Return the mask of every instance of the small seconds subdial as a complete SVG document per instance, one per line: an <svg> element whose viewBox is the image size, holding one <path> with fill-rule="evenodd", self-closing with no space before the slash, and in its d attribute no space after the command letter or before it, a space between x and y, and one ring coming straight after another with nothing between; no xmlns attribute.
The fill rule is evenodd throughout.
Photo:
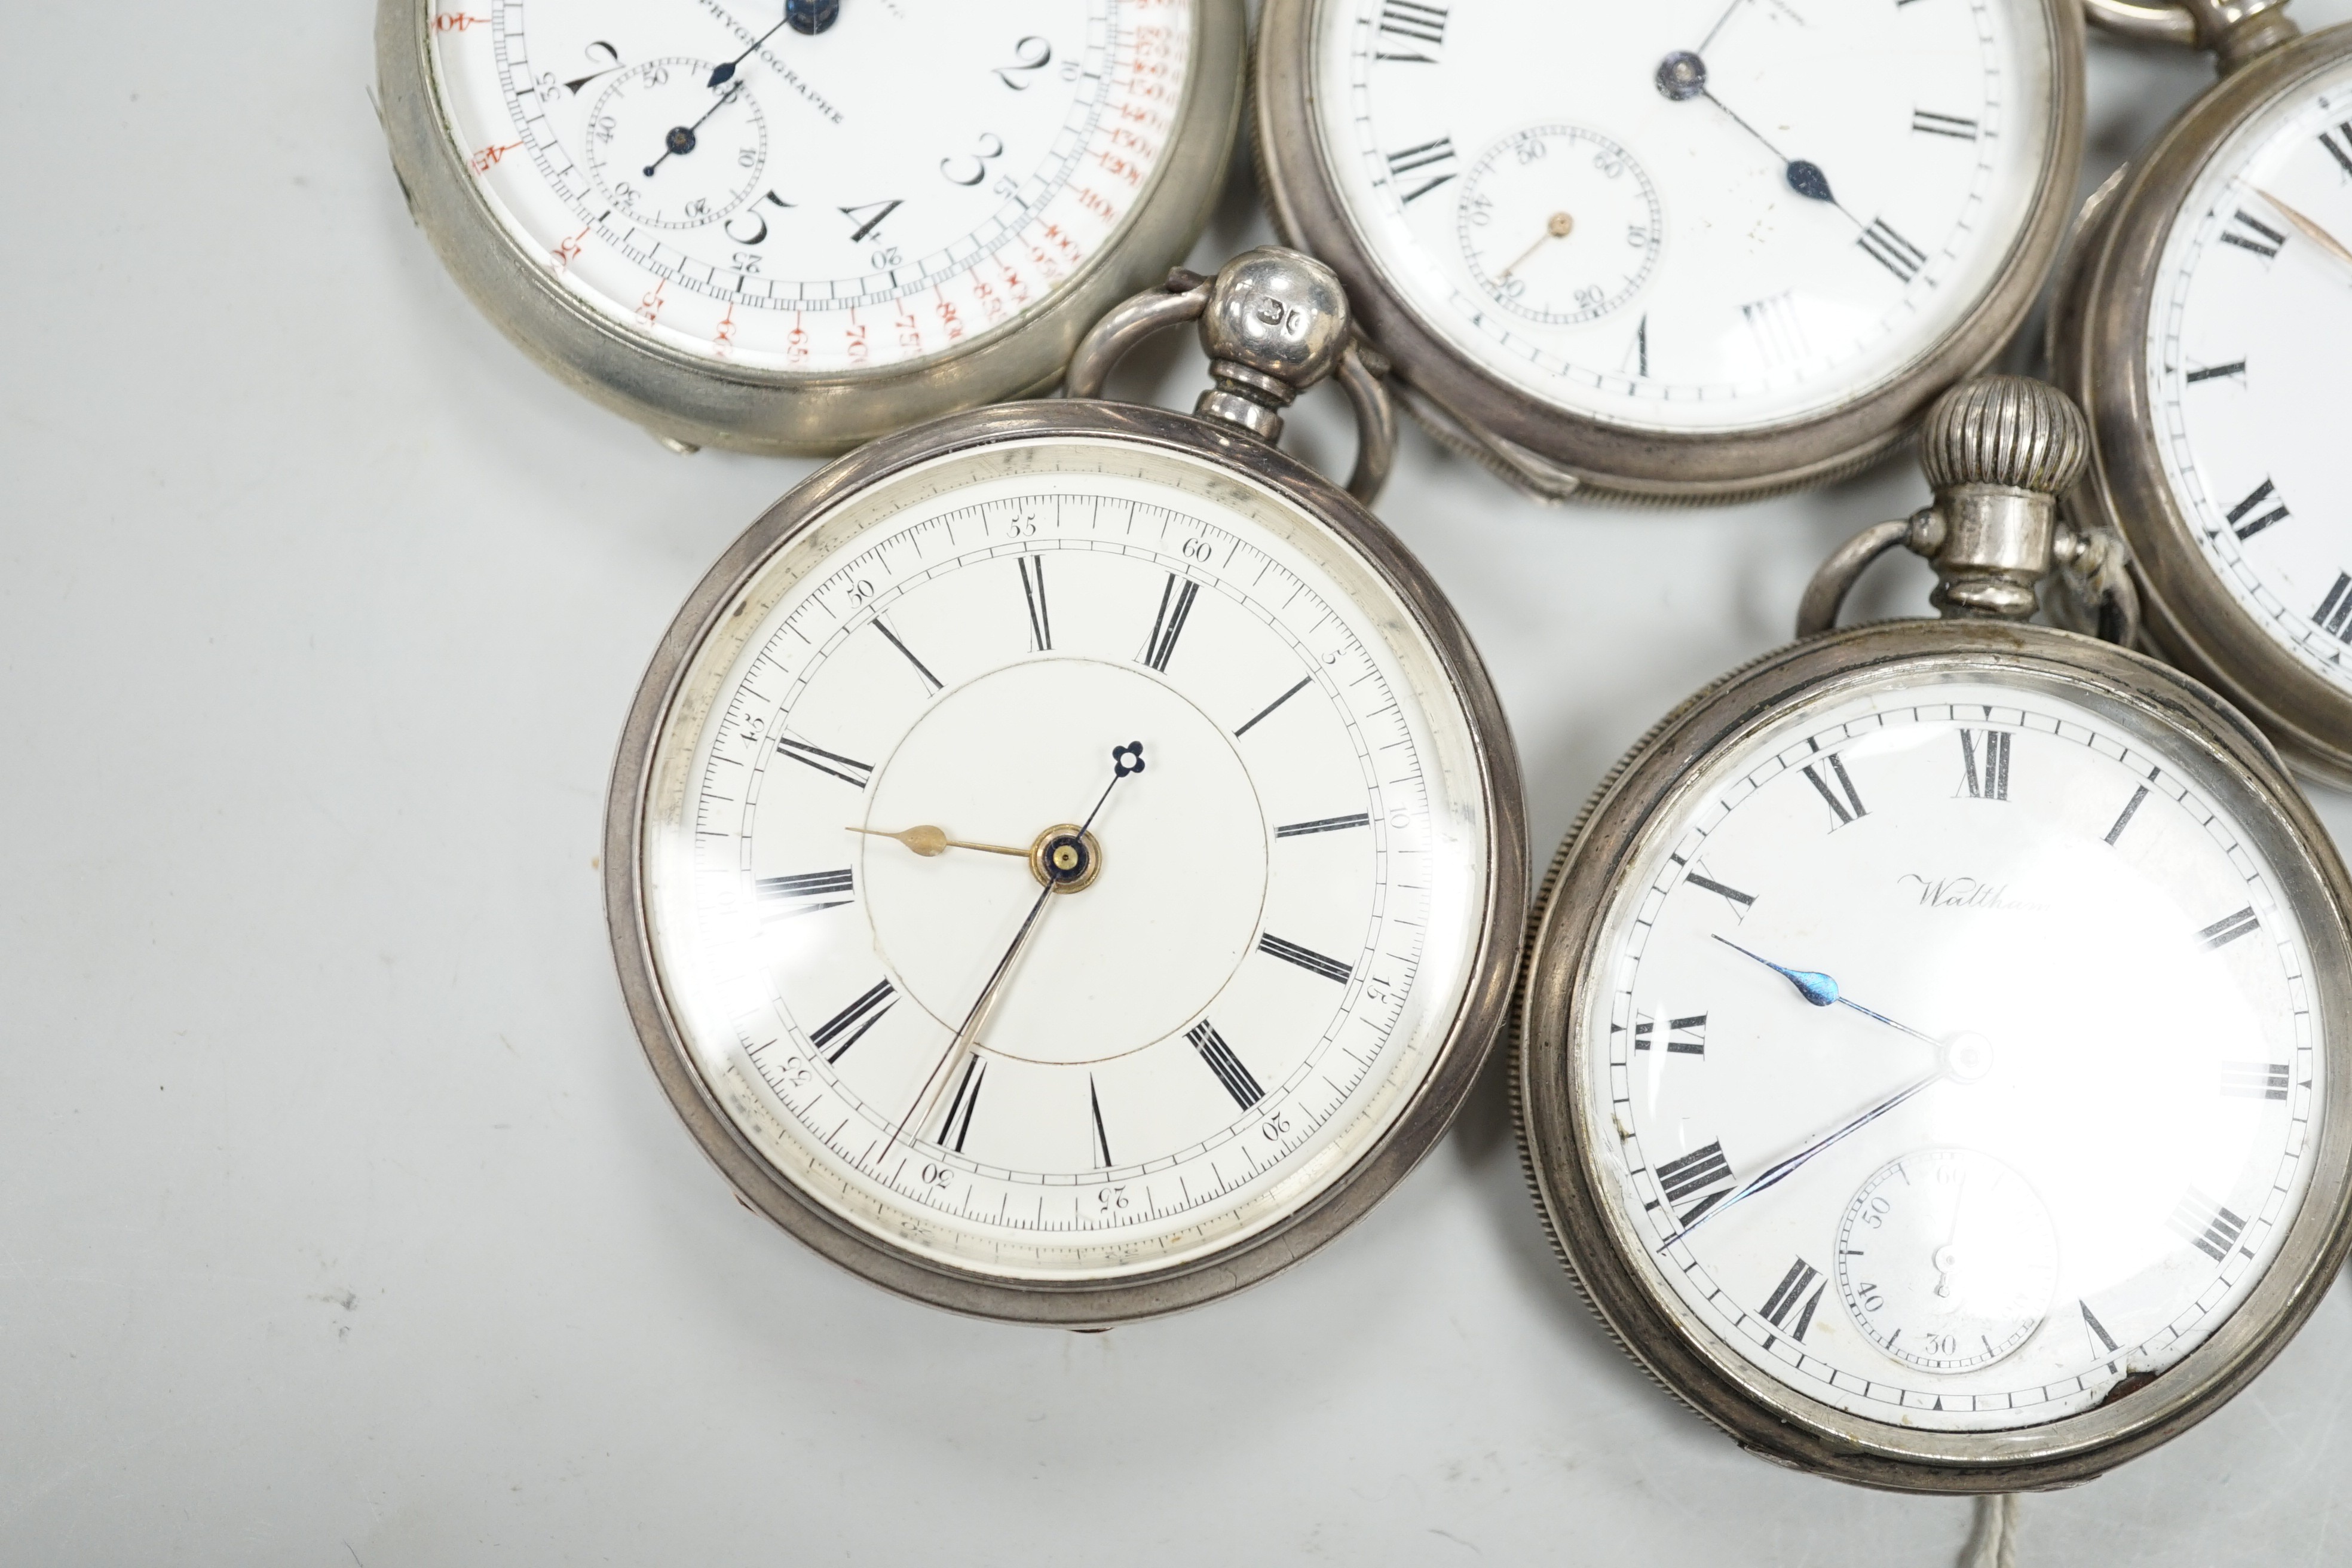
<svg viewBox="0 0 2352 1568"><path fill-rule="evenodd" d="M1458 199L1457 233L1470 270L1491 300L1521 317L1557 326L1591 321L1619 309L1638 294L1659 260L1663 214L1655 186L1624 148L1596 132L1571 125L1546 124L1515 132L1494 144L1469 170Z"/></svg>
<svg viewBox="0 0 2352 1568"><path fill-rule="evenodd" d="M739 79L708 85L719 69L708 61L669 57L622 72L600 95L590 112L586 142L587 156L600 185L630 217L651 227L691 229L727 219L758 189L766 163L766 124L756 100Z"/></svg>
<svg viewBox="0 0 2352 1568"><path fill-rule="evenodd" d="M1880 1350L1924 1371L1948 1373L1992 1364L2025 1343L2044 1319L2057 1284L2058 1240L2047 1208L2021 1176L1994 1157L1965 1148L1936 1148L1896 1158L1870 1177L1847 1206L1838 1234L1837 1278L1840 1292L1856 1325Z"/></svg>

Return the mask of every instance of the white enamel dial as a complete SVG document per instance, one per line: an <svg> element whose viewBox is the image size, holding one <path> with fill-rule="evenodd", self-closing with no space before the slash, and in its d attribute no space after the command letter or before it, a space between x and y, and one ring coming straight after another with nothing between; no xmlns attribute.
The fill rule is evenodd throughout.
<svg viewBox="0 0 2352 1568"><path fill-rule="evenodd" d="M1337 534L1223 468L1097 440L1049 437L932 463L858 499L753 580L742 615L689 668L690 702L658 743L644 865L655 957L667 1003L713 1098L773 1170L855 1226L935 1260L1008 1279L1112 1278L1197 1258L1281 1220L1344 1176L1432 1071L1467 992L1490 871L1475 739L1417 620ZM1075 890L1047 890L1055 853Z"/></svg>
<svg viewBox="0 0 2352 1568"><path fill-rule="evenodd" d="M1698 764L1643 844L1600 927L1596 984L1583 1016L1591 1140L1606 1166L1600 1196L1654 1291L1718 1352L1831 1406L1882 1421L1953 1431L2014 1429L2090 1409L2126 1378L2169 1367L2224 1323L2266 1268L2303 1199L2322 1089L2305 937L2249 832L2181 775L2153 723L2122 723L2050 681L1941 680L1895 666L1843 682Z"/></svg>
<svg viewBox="0 0 2352 1568"><path fill-rule="evenodd" d="M1786 422L1849 404L1893 378L1955 331L1989 291L2029 221L2049 141L2052 43L2040 6L2007 0L1668 0L1637 6L1456 6L1419 0L1332 0L1321 9L1315 43L1318 128L1330 178L1367 254L1417 318L1461 353L1538 403L1633 427L1727 432ZM1502 268L1532 246L1523 282L1538 310L1496 286ZM1531 139L1550 155L1520 164Z"/></svg>
<svg viewBox="0 0 2352 1568"><path fill-rule="evenodd" d="M2162 250L2146 352L2150 401L2164 474L2210 564L2238 605L2280 645L2340 688L2352 690L2345 653L2352 639L2352 456L2340 429L2346 345L2352 344L2352 62L2340 61L2263 105L2220 148L2190 190Z"/></svg>
<svg viewBox="0 0 2352 1568"><path fill-rule="evenodd" d="M936 355L1035 310L1134 214L1172 130L1189 58L1191 11L1183 0L1011 0L982 6L945 0L853 0L804 5L789 26L782 1L449 0L432 17L431 54L447 127L490 209L519 245L586 307L674 351L765 369L834 372Z"/></svg>
<svg viewBox="0 0 2352 1568"><path fill-rule="evenodd" d="M2047 1209L2025 1179L1992 1157L1973 1150L1937 1148L1901 1156L1870 1177L1848 1205L1838 1230L1836 1289L1856 1328L1879 1349L1910 1365L1939 1374L1987 1365L2022 1345L2043 1321L2055 1288L2058 1253L2055 1231ZM1803 1341L1801 1321L1791 1335Z"/></svg>

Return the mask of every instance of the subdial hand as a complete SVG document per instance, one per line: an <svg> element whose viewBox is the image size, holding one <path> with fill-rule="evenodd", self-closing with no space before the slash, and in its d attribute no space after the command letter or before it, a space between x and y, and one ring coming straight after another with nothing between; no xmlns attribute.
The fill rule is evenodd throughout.
<svg viewBox="0 0 2352 1568"><path fill-rule="evenodd" d="M950 847L1028 858L1030 851L1024 849L952 839L940 827L930 825L919 825L906 830L887 831L849 825L846 831L895 839L917 855L927 858L939 856Z"/></svg>
<svg viewBox="0 0 2352 1568"><path fill-rule="evenodd" d="M1793 969L1770 961L1717 934L1715 938L1723 944L1788 978L1806 1001L1817 1006L1842 1005L1943 1050L1945 1042L1844 997L1836 981L1825 973Z"/></svg>
<svg viewBox="0 0 2352 1568"><path fill-rule="evenodd" d="M1093 882L1096 864L1085 851L1092 843L1088 830L1121 779L1146 770L1142 743L1133 742L1112 749L1115 773L1083 822L1073 831L1053 837L1078 851L1067 859L1053 855L1043 862L1051 868L1041 891L961 1025L922 1086L912 1106L891 1133L891 1144L904 1137L908 1126L926 1123L940 1089L954 1078L954 1068L969 1052L1006 980L1039 925L1040 919L1054 893L1079 891Z"/></svg>
<svg viewBox="0 0 2352 1568"><path fill-rule="evenodd" d="M2256 187L2255 194L2286 218L2292 226L2333 257L2348 266L2352 266L2352 250L2315 221L2271 193Z"/></svg>
<svg viewBox="0 0 2352 1568"><path fill-rule="evenodd" d="M1552 214L1542 235L1497 275L1502 279L1509 279L1516 270L1552 239L1567 237L1573 231L1574 222L1571 215L1564 211Z"/></svg>
<svg viewBox="0 0 2352 1568"><path fill-rule="evenodd" d="M654 162L644 168L644 176L651 178L663 163L672 156L691 153L697 145L697 133L701 126L740 90L741 83L729 88L691 126L675 126L665 135L665 150Z"/></svg>

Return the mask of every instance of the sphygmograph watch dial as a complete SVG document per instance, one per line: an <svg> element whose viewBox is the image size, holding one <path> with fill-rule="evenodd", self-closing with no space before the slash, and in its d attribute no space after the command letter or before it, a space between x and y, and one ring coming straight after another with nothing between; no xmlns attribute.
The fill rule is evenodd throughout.
<svg viewBox="0 0 2352 1568"><path fill-rule="evenodd" d="M446 124L487 204L519 247L589 310L659 344L698 358L771 370L837 372L937 355L1035 310L1112 238L1137 208L1173 131L1189 58L1191 8L1170 0L761 0L645 5L606 0L449 0L431 16L431 55Z"/></svg>
<svg viewBox="0 0 2352 1568"><path fill-rule="evenodd" d="M2344 346L2352 342L2352 61L2340 61L2268 102L2218 149L2192 187L2164 245L2147 325L2147 381L2163 475L2211 568L2242 610L2296 658L2349 693L2346 652L2352 640L2352 465L2341 427Z"/></svg>
<svg viewBox="0 0 2352 1568"><path fill-rule="evenodd" d="M726 1118L778 1176L866 1233L940 1265L1013 1280L1106 1279L1195 1260L1294 1214L1392 1126L1442 1053L1470 984L1491 868L1475 735L1415 618L1349 543L1290 503L1215 465L1097 440L1056 436L935 460L858 494L763 566L692 662L654 753L641 867L654 963L685 1051Z"/></svg>
<svg viewBox="0 0 2352 1568"><path fill-rule="evenodd" d="M1450 5L1419 0L1335 0L1321 9L1314 45L1318 129L1333 186L1369 256L1415 318L1473 363L1538 403L1610 422L1681 431L1735 430L1790 421L1843 405L1894 377L1955 331L1990 289L2030 221L2050 140L2052 39L2041 7L2011 0L1666 0L1643 5Z"/></svg>
<svg viewBox="0 0 2352 1568"><path fill-rule="evenodd" d="M2270 1265L2304 1198L2323 1091L2306 937L2252 832L2175 766L2166 737L2048 682L1905 674L1898 666L1819 689L1760 731L1705 758L1646 831L1603 916L1581 1016L1588 1137L1602 1165L1601 1202L1651 1290L1722 1353L1828 1406L1889 1424L1961 1433L2032 1427L2093 1407L2126 1379L2168 1368L2223 1325Z"/></svg>

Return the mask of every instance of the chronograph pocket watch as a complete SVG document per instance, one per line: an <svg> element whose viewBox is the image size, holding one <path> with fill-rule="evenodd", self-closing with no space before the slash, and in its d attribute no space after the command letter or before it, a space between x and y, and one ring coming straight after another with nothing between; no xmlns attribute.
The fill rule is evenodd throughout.
<svg viewBox="0 0 2352 1568"><path fill-rule="evenodd" d="M1724 678L1668 715L1611 773L1562 848L1537 903L1519 997L1513 1078L1524 1155L1541 1215L1588 1300L1622 1344L1674 1393L1754 1451L1820 1474L1885 1488L1999 1495L2084 1480L2183 1431L2249 1383L2323 1298L2352 1236L2352 881L2274 752L2237 712L2191 679L2115 642L2023 621L2053 565L2079 577L2118 639L2133 632L2132 588L2113 538L2058 522L2054 497L2084 460L2084 416L2046 384L1995 377L1962 384L1932 408L1920 439L1936 504L1841 549L1808 591L1798 642ZM1944 618L1832 629L1843 592L1873 556L1905 544L1934 560Z"/></svg>
<svg viewBox="0 0 2352 1568"><path fill-rule="evenodd" d="M1505 1018L1528 883L1517 761L1495 693L1460 624L1423 569L1360 503L1273 447L1291 394L1337 369L1366 437L1355 488L1373 489L1393 427L1350 335L1337 278L1307 257L1268 248L1129 301L1078 347L1067 397L954 415L872 444L812 476L747 531L695 589L643 681L620 748L607 813L607 910L628 1006L657 1077L701 1145L746 1201L824 1255L898 1293L982 1317L1097 1327L1198 1304L1264 1278L1328 1241L1399 1180L1446 1127ZM1125 347L1165 324L1198 319L1216 383L1192 416L1093 397Z"/></svg>
<svg viewBox="0 0 2352 1568"><path fill-rule="evenodd" d="M2084 131L2083 26L2077 0L1834 0L1796 7L1763 0L1664 0L1614 6L1424 0L1265 0L1257 40L1253 129L1265 191L1280 233L1339 271L1366 334L1392 360L1400 398L1437 437L1533 493L1701 503L1825 482L1900 441L1939 393L1991 361L2025 317L2056 253L2074 194Z"/></svg>
<svg viewBox="0 0 2352 1568"><path fill-rule="evenodd" d="M2149 645L2245 710L2296 766L2340 784L2352 784L2352 457L2342 434L2342 369L2352 350L2352 25L2301 37L2277 4L2099 7L2135 29L2201 42L2219 55L2224 76L2096 199L2051 321L2053 373L2091 415L2095 460L2075 500L2089 519L2117 529L2131 545Z"/></svg>
<svg viewBox="0 0 2352 1568"><path fill-rule="evenodd" d="M684 450L709 444L772 454L831 455L919 420L1052 386L1088 326L1182 256L1218 196L1238 128L1245 39L1242 0L379 0L376 39L383 117L409 207L461 286L500 329L557 376Z"/></svg>

